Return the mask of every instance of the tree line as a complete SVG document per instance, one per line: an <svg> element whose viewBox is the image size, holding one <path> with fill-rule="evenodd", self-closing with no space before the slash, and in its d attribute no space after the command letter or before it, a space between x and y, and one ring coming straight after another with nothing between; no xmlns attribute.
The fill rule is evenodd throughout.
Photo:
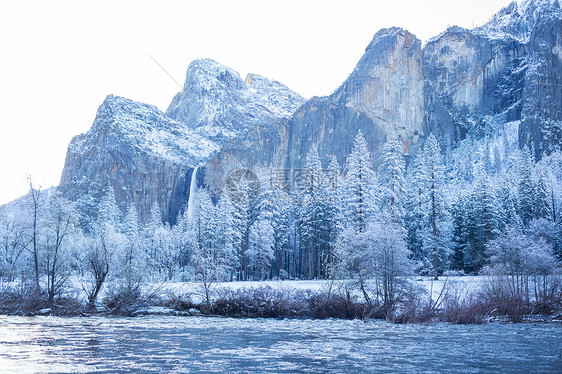
<svg viewBox="0 0 562 374"><path fill-rule="evenodd" d="M140 294L144 282L167 280L197 280L207 285L217 281L281 279L355 279L366 301L390 305L399 291L399 280L406 275L425 274L436 278L447 272L472 274L493 269L511 275L520 274L512 287L525 287L521 280L539 274L552 274L562 258L562 225L559 216L561 204L562 154L554 153L536 163L527 148L520 149L510 141L504 131L479 141L466 140L443 151L436 137L431 134L411 155L404 155L404 143L396 139L388 139L375 163L364 136L359 132L344 165L340 165L335 157L321 161L316 144L312 146L297 177L279 178L280 171L268 167L256 171L257 180L238 178L235 195L226 191L215 197L202 187L190 198L191 208L180 214L174 227L164 223L158 207L154 206L147 222L140 222L134 204L123 211L116 202L113 187L108 185L105 194L96 205L95 219L86 218L79 208L81 201L69 202L56 190L41 191L32 186L28 195L13 207L0 210L0 276L7 281L23 280L52 300L71 281L84 290L90 304L94 304L103 286L109 281L113 291L133 297Z"/></svg>

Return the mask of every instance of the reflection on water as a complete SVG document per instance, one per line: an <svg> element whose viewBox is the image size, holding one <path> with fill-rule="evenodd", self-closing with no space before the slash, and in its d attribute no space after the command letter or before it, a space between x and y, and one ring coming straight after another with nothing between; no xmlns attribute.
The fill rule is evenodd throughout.
<svg viewBox="0 0 562 374"><path fill-rule="evenodd" d="M11 373L160 372L294 372L352 373L357 372L513 372L547 372L562 373L562 325L510 325L492 324L481 326L457 326L445 324L423 325L395 325L382 322L286 320L243 319L182 317L115 318L0 317L0 373Z"/></svg>

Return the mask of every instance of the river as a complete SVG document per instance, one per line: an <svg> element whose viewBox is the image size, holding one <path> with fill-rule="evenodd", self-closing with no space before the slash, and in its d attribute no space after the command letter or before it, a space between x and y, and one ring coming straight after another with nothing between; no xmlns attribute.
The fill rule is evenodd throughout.
<svg viewBox="0 0 562 374"><path fill-rule="evenodd" d="M0 373L111 373L132 372L155 373L237 373L248 372L271 373L354 373L375 372L478 373L482 372L497 373L562 373L562 326L555 324L518 324L454 325L442 323L423 325L399 325L376 321L369 322L333 320L291 320L153 316L133 318L0 317Z"/></svg>

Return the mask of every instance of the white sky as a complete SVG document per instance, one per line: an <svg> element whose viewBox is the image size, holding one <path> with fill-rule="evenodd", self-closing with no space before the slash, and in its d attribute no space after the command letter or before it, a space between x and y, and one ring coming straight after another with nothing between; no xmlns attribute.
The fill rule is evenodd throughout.
<svg viewBox="0 0 562 374"><path fill-rule="evenodd" d="M249 71L280 81L307 98L329 94L350 74L372 37L381 27L403 26L424 41L453 25L470 28L484 23L510 0L395 0L377 1L345 0L143 1L0 1L0 205L27 192L26 175L31 175L43 188L58 184L69 142L73 136L88 130L106 94L115 94L155 105L164 111L179 87L148 56L147 51L182 85L189 61L207 56L238 71L243 78Z"/></svg>

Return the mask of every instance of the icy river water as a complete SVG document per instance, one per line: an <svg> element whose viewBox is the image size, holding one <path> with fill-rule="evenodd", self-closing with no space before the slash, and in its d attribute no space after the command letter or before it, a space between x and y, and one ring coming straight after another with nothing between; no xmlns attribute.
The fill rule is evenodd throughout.
<svg viewBox="0 0 562 374"><path fill-rule="evenodd" d="M562 326L553 324L519 324L515 325L491 324L480 326L458 326L446 324L416 325L396 325L383 322L370 322L330 320L288 320L153 316L155 317L121 318L0 317L0 373L72 373L91 372L194 373L198 372L217 373L257 372L262 373L292 372L345 373L383 372L472 373L482 372L499 373L562 373Z"/></svg>

